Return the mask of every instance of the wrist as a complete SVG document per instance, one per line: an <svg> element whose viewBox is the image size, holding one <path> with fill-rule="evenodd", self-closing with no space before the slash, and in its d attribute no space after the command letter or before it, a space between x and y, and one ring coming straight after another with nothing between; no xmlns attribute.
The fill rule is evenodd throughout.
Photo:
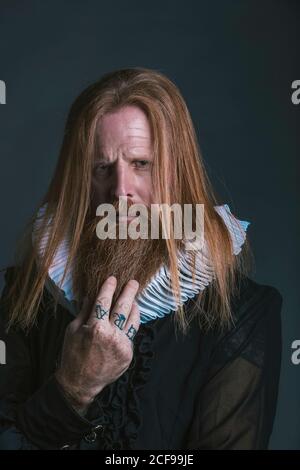
<svg viewBox="0 0 300 470"><path fill-rule="evenodd" d="M78 413L83 415L87 410L89 406L94 400L94 396L83 394L82 390L78 390L73 386L68 383L60 372L61 371L56 371L54 375L61 388L64 395L68 402Z"/></svg>

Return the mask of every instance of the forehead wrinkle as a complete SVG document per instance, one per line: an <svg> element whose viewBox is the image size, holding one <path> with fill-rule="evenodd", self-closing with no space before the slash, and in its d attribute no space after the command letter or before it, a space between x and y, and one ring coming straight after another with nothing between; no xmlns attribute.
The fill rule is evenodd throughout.
<svg viewBox="0 0 300 470"><path fill-rule="evenodd" d="M132 138L130 139L132 142L133 138L137 140L143 141L147 141L150 142L150 139L148 137L136 136L127 136ZM134 144L129 142L129 145L134 145ZM140 142L141 144L143 143L141 142Z"/></svg>
<svg viewBox="0 0 300 470"><path fill-rule="evenodd" d="M130 129L139 130L145 130L145 126L138 126L128 125L129 130Z"/></svg>

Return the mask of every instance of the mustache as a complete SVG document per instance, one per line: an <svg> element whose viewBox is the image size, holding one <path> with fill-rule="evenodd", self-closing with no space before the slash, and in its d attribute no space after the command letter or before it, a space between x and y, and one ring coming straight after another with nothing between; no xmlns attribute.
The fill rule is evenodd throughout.
<svg viewBox="0 0 300 470"><path fill-rule="evenodd" d="M99 216L95 216L85 227L81 235L76 257L74 269L74 289L80 299L85 295L95 300L100 288L103 283L110 275L114 275L117 279L117 286L114 295L114 301L118 298L127 282L131 279L136 279L140 285L138 292L139 294L163 263L168 263L168 252L165 240L159 239L131 239L130 237L125 239L120 238L112 239L108 238L103 240L98 238L96 231L96 227L99 222Z"/></svg>
<svg viewBox="0 0 300 470"><path fill-rule="evenodd" d="M137 210L138 211L140 209L148 214L150 213L150 206L140 202L135 202L130 199L122 197L118 200L116 200L110 203L99 204L97 208L96 212L100 213L102 208L104 213L108 211L107 206L109 206L112 211L116 213L116 214L129 212L130 209L134 206Z"/></svg>
<svg viewBox="0 0 300 470"><path fill-rule="evenodd" d="M148 235L150 238L151 222L151 207L143 203L138 203L128 199L126 202L117 200L111 203L99 204L94 214L88 214L84 224L84 239L89 240L93 239L93 233L98 239L96 232L97 225L104 219L114 231L114 227L117 227L122 224L122 216L139 217L139 222L143 227L145 223L148 230ZM134 206L132 213L130 213L130 209Z"/></svg>

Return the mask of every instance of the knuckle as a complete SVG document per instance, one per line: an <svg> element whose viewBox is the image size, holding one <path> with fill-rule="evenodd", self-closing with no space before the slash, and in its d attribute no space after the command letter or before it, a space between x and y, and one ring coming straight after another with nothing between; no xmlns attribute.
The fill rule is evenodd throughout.
<svg viewBox="0 0 300 470"><path fill-rule="evenodd" d="M95 323L94 323L89 330L90 333L93 338L95 337L99 338L98 337L103 335L103 333L99 322Z"/></svg>
<svg viewBox="0 0 300 470"><path fill-rule="evenodd" d="M120 302L117 302L116 307L117 310L120 310L120 313L124 312L129 314L131 307L130 303L122 301L118 301Z"/></svg>

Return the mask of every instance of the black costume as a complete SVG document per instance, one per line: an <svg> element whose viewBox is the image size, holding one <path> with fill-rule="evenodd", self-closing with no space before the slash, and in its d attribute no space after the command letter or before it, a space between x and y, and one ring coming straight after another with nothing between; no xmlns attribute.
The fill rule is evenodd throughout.
<svg viewBox="0 0 300 470"><path fill-rule="evenodd" d="M0 449L58 449L63 448L94 449L263 449L267 447L273 424L276 407L281 356L281 326L280 315L282 298L278 290L270 286L261 285L248 278L243 279L239 296L232 301L232 311L235 323L230 330L222 334L213 330L205 334L200 329L196 320L192 321L188 334L175 336L173 314L141 324L134 341L134 358L128 370L115 382L105 387L90 406L86 415L82 417L71 408L53 374L59 362L66 325L75 317L60 303L55 316L53 310L53 296L45 289L36 324L27 335L15 328L5 333L7 314L5 295L8 286L14 275L14 266L6 270L6 283L2 295L0 309L0 339L6 343L6 365L0 365ZM191 298L186 305L187 310L194 304Z"/></svg>

